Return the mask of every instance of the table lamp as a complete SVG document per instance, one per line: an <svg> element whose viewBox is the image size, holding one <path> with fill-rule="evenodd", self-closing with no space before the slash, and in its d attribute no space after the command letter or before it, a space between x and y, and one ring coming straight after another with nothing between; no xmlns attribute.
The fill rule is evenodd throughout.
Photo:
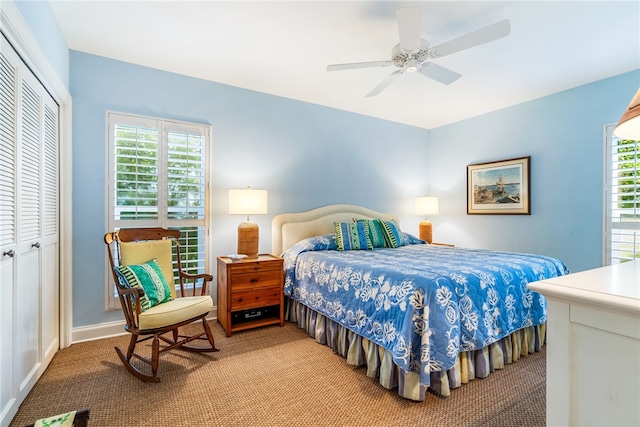
<svg viewBox="0 0 640 427"><path fill-rule="evenodd" d="M259 190L248 187L243 189L229 189L229 214L239 214L247 216L247 221L239 223L238 230L237 253L246 255L252 258L258 256L259 240L259 228L257 224L250 222L250 214L267 214L267 190Z"/></svg>
<svg viewBox="0 0 640 427"><path fill-rule="evenodd" d="M432 243L432 222L428 220L428 215L437 215L439 211L438 197L423 196L425 197L419 197L415 199L415 213L418 215L424 215L425 219L419 223L419 238L426 241L428 243Z"/></svg>

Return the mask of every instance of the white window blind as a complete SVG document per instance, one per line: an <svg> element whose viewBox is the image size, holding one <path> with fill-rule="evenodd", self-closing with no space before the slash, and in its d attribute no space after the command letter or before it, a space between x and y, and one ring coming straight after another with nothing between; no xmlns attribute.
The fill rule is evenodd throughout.
<svg viewBox="0 0 640 427"><path fill-rule="evenodd" d="M609 265L629 261L640 257L640 141L626 140L619 139L613 135L614 126L606 126L606 171L605 240L605 264Z"/></svg>
<svg viewBox="0 0 640 427"><path fill-rule="evenodd" d="M181 230L182 266L190 273L194 274L206 272L208 265L207 248L208 223L207 214L208 163L207 150L209 143L209 126L115 113L108 113L109 140L108 215L108 230L132 227L163 227ZM107 308L118 308L111 276L108 271L107 284ZM173 269L177 276L177 262Z"/></svg>

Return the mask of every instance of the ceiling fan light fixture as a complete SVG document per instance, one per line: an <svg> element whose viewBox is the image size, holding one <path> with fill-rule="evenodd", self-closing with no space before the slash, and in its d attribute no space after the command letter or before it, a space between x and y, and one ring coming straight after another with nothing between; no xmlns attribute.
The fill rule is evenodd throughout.
<svg viewBox="0 0 640 427"><path fill-rule="evenodd" d="M416 60L415 59L411 59L407 61L405 65L405 72L412 73L417 71L418 69L418 64Z"/></svg>

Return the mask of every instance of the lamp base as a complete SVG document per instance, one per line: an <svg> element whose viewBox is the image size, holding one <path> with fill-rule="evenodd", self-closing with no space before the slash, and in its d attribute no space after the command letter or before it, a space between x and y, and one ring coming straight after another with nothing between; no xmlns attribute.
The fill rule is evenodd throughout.
<svg viewBox="0 0 640 427"><path fill-rule="evenodd" d="M427 220L425 220L420 222L419 227L419 237L420 239L425 241L430 244L432 243L433 239L432 222Z"/></svg>
<svg viewBox="0 0 640 427"><path fill-rule="evenodd" d="M249 222L241 222L238 227L237 253L247 255L248 258L258 257L259 237L259 228L257 224Z"/></svg>

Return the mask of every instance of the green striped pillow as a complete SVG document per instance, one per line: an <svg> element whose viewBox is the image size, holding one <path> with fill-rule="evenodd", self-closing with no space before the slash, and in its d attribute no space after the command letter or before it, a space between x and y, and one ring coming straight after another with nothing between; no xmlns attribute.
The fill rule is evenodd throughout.
<svg viewBox="0 0 640 427"><path fill-rule="evenodd" d="M337 249L342 251L347 250L372 250L373 248L367 231L368 225L363 222L334 222L334 226L336 234L336 243Z"/></svg>
<svg viewBox="0 0 640 427"><path fill-rule="evenodd" d="M395 220L386 221L380 220L385 238L386 246L392 248L403 246L406 244L403 234L398 224Z"/></svg>
<svg viewBox="0 0 640 427"><path fill-rule="evenodd" d="M122 266L116 266L114 269L119 280L120 285L126 288L132 288L141 287L145 293L141 298L141 302L142 310L145 311L154 306L168 301L172 299L170 289L156 260L155 259L143 264Z"/></svg>
<svg viewBox="0 0 640 427"><path fill-rule="evenodd" d="M368 229L368 234L372 244L374 248L379 248L386 247L386 244L383 230L382 225L379 219L360 219L354 218L354 222L363 222L367 223Z"/></svg>

